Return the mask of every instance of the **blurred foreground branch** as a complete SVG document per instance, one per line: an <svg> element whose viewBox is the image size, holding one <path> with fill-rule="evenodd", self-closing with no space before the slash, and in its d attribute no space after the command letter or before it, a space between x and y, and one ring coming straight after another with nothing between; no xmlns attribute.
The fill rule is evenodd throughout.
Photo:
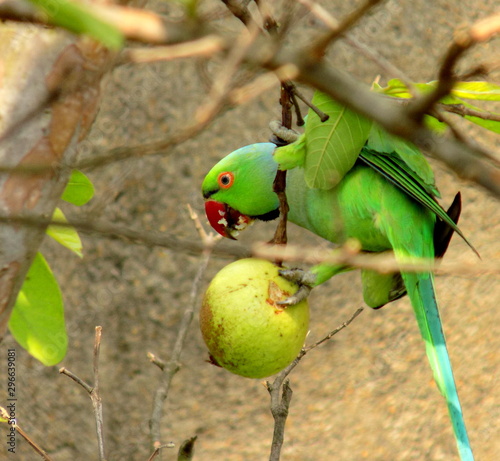
<svg viewBox="0 0 500 461"><path fill-rule="evenodd" d="M373 92L339 70L333 68L310 50L319 43L327 44L338 35L331 29L314 44L300 49L290 49L280 40L267 36L252 18L244 2L233 0L226 3L244 23L251 26L258 36L248 42L242 39L240 52L234 48L235 38L223 37L207 23L200 22L196 28L189 20L172 25L177 32L164 36L161 43L182 43L185 48L171 53L181 56L201 54L230 53L237 57L236 61L255 70L264 69L278 72L285 69L299 81L322 91L354 110L378 123L389 132L409 140L444 163L461 177L477 183L500 198L500 170L484 160L480 149L456 139L449 139L426 128L422 122L422 115L433 108L438 100L449 93L455 78L453 70L459 58L470 48L490 39L500 31L499 15L494 15L476 22L451 45L439 71L439 85L432 94L415 98L408 104L403 105L395 103L388 98ZM171 138L145 145L114 149L105 155L71 165L78 168L88 168L100 166L127 158L138 157L167 150L205 128L219 111L222 92L218 91L218 96L201 119L202 123L194 123L184 131L173 134ZM368 2L350 19L356 21L362 19L364 10L370 8L377 2ZM340 31L351 26L349 21L337 26ZM323 15L323 19L333 26L333 19ZM230 82L227 74L224 78L225 88ZM153 59L139 54L135 59ZM151 49L150 56L156 52L161 55L162 51ZM225 98L230 105L238 100ZM312 8L311 2L301 1ZM150 38L148 43L159 43ZM167 58L170 51L165 50ZM155 15L151 11L146 14ZM378 57L371 56L379 61Z"/></svg>
<svg viewBox="0 0 500 461"><path fill-rule="evenodd" d="M328 250L321 248L289 244L285 247L270 245L262 242L251 245L238 245L233 242L222 240L216 245L188 238L180 239L175 235L163 232L147 232L141 229L135 229L102 221L90 221L86 219L71 219L67 222L44 220L37 216L0 216L0 223L19 224L32 227L45 227L52 224L61 227L74 227L77 231L113 240L119 240L140 245L163 248L182 253L193 255L199 255L209 251L216 256L227 258L239 258L254 257L292 262L300 262L310 264L329 263L333 265L345 265L355 268L373 269L384 273L404 271L410 272L431 271L444 275L461 275L468 276L475 275L500 274L500 260L492 258L483 260L472 257L473 253L465 253L454 259L450 258L439 260L420 258L413 258L405 260L397 260L391 251L376 254L360 252L356 241L350 241L339 248Z"/></svg>

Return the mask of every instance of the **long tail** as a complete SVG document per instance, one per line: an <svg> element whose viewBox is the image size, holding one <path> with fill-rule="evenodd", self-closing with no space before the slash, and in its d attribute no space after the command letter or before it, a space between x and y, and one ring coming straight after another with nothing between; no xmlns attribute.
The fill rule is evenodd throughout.
<svg viewBox="0 0 500 461"><path fill-rule="evenodd" d="M434 374L434 378L442 394L446 400L460 456L461 461L473 461L474 459L466 428L449 357L438 308L435 292L433 275L429 273L402 273L403 277L418 323L422 336L425 342L427 355Z"/></svg>

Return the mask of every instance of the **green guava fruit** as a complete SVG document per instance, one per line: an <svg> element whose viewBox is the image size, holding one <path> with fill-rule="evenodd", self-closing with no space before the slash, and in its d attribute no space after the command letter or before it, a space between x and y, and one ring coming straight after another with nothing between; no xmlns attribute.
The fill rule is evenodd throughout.
<svg viewBox="0 0 500 461"><path fill-rule="evenodd" d="M287 298L298 290L298 286L280 276L276 265L268 261L250 258L236 261L223 268L212 280L205 294L200 312L200 324L202 335L214 363L238 375L253 378L267 377L280 371L292 362L301 350L308 330L309 320L309 310L307 299L291 307L282 307L276 303Z"/></svg>

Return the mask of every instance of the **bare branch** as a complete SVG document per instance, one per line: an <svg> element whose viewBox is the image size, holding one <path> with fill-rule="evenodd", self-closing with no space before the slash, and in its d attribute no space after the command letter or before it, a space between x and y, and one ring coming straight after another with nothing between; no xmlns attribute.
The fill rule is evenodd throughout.
<svg viewBox="0 0 500 461"><path fill-rule="evenodd" d="M173 60L183 58L204 56L207 57L223 50L224 44L223 40L219 37L215 35L207 35L195 40L170 45L142 48L130 48L123 51L119 64L134 63L147 63Z"/></svg>
<svg viewBox="0 0 500 461"><path fill-rule="evenodd" d="M314 43L311 46L311 56L317 59L321 59L325 53L328 46L335 40L342 36L358 22L374 7L379 4L381 0L366 0L360 7L353 12L341 23L336 28L331 28L329 32L321 37Z"/></svg>
<svg viewBox="0 0 500 461"><path fill-rule="evenodd" d="M289 379L283 381L278 377L273 383L267 382L267 389L271 397L271 412L275 421L271 451L269 459L271 461L279 461L282 447L284 440L285 425L293 392L289 384Z"/></svg>
<svg viewBox="0 0 500 461"><path fill-rule="evenodd" d="M357 39L355 36L348 32L343 35L343 40L353 48L358 51L377 65L389 76L394 78L398 78L405 83L411 94L415 96L417 93L410 79L403 71L393 64L373 48ZM339 26L339 22L327 11L319 4L311 0L299 0L297 1L310 10L313 15L327 26L330 30L336 30Z"/></svg>
<svg viewBox="0 0 500 461"><path fill-rule="evenodd" d="M482 111L469 108L462 104L439 104L438 107L443 110L452 113L459 115L463 117L468 116L476 117L484 120L499 121L500 123L500 114Z"/></svg>
<svg viewBox="0 0 500 461"><path fill-rule="evenodd" d="M159 44L182 42L203 34L202 25L187 22L182 24L167 22L159 15L154 12L143 9L93 1L91 5L91 10L96 16L117 28L128 39L146 43ZM48 24L47 17L41 14L34 6L18 0L2 0L0 4L0 19L8 19L12 21L27 22L34 24Z"/></svg>
<svg viewBox="0 0 500 461"><path fill-rule="evenodd" d="M209 250L216 256L226 258L240 258L253 257L264 258L269 260L298 261L309 264L329 263L335 265L339 264L346 265L356 268L365 268L387 273L403 270L408 272L431 271L441 274L454 275L471 275L500 274L500 261L494 260L487 261L471 260L473 253L464 253L459 258L453 259L448 258L438 263L433 259L413 258L406 260L396 260L391 252L375 254L359 252L359 247L354 247L348 242L344 246L330 252L313 247L290 245L286 247L274 247L265 243L257 243L250 247L236 244L214 236L212 241L197 242L192 239L180 239L174 235L165 233L149 232L117 225L113 223L73 219L69 222L51 221L43 220L39 217L21 216L0 216L0 223L18 224L45 228L48 224L63 227L73 227L80 232L95 234L108 239L119 240L141 245L164 248L174 251L194 255L199 255Z"/></svg>
<svg viewBox="0 0 500 461"><path fill-rule="evenodd" d="M253 26L257 26L251 14L246 5L249 2L243 2L239 0L221 0L226 6L231 13L243 23L246 27Z"/></svg>
<svg viewBox="0 0 500 461"><path fill-rule="evenodd" d="M67 376L74 381L79 385L82 387L90 394L92 393L93 387L80 378L69 370L64 367L63 367L59 369L59 373L63 374Z"/></svg>
<svg viewBox="0 0 500 461"><path fill-rule="evenodd" d="M54 461L45 451L42 447L38 444L21 428L16 420L12 425L12 426L27 442L44 461ZM0 406L0 418L10 421L9 414L5 408ZM11 424L9 421L9 425Z"/></svg>
<svg viewBox="0 0 500 461"><path fill-rule="evenodd" d="M442 62L438 75L438 81L436 89L432 93L416 98L410 105L408 115L420 123L424 115L430 111L442 98L450 93L456 80L455 70L455 65L465 52L478 43L488 40L495 34L500 31L500 14L496 14L476 22L468 31L459 34L449 48L447 53Z"/></svg>
<svg viewBox="0 0 500 461"><path fill-rule="evenodd" d="M360 307L350 318L318 341L310 346L304 347L294 361L278 374L272 383L266 381L266 387L271 397L271 412L275 421L272 445L271 450L270 461L279 461L284 438L285 425L293 392L289 383L288 376L306 354L312 350L330 339L353 322L358 315L364 310Z"/></svg>
<svg viewBox="0 0 500 461"><path fill-rule="evenodd" d="M317 347L330 339L339 332L348 326L354 321L357 316L365 309L361 308L357 309L355 313L349 319L333 330L324 337L313 344L309 346L304 348L299 355L300 359L301 358L313 349Z"/></svg>
<svg viewBox="0 0 500 461"><path fill-rule="evenodd" d="M69 377L86 390L90 397L93 405L98 443L99 461L106 461L104 444L103 421L102 403L101 401L99 389L99 358L102 330L102 326L96 326L95 331L95 336L93 358L93 365L94 385L91 386L76 375L65 368L61 368L59 372Z"/></svg>
<svg viewBox="0 0 500 461"><path fill-rule="evenodd" d="M165 362L154 355L150 353L148 355L153 362L159 366L162 371L159 385L155 393L151 418L151 427L150 431L153 448L158 449L161 445L161 419L163 412L163 404L167 397L172 380L180 367L180 358L191 322L197 305L197 300L203 275L208 265L214 245L218 238L206 233L199 222L196 214L191 213L192 220L193 219L203 241L205 248L201 258L196 275L193 281L190 296L190 300L185 309L181 321L171 356L168 362Z"/></svg>
<svg viewBox="0 0 500 461"><path fill-rule="evenodd" d="M154 449L153 453L151 455L148 459L148 461L152 461L159 455L161 450L165 448L173 448L176 446L171 442L160 446L159 447Z"/></svg>

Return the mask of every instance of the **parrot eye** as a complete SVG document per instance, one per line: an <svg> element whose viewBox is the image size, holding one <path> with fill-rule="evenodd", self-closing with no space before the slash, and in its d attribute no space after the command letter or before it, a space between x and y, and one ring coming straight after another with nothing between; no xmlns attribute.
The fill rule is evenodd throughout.
<svg viewBox="0 0 500 461"><path fill-rule="evenodd" d="M224 172L218 175L218 183L220 187L226 189L232 186L232 185L234 181L234 177L232 173L228 172Z"/></svg>

